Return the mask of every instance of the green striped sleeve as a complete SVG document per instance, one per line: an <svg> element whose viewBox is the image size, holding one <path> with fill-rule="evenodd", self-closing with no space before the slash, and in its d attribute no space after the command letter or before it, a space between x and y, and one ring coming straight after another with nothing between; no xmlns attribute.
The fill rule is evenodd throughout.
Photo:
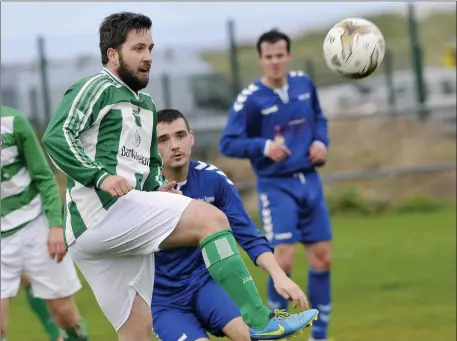
<svg viewBox="0 0 457 341"><path fill-rule="evenodd" d="M75 86L68 90L54 115L46 130L42 141L45 148L51 159L57 167L71 178L87 187L93 187L100 183L102 179L109 175L104 166L85 153L79 138L81 133L88 129L96 119L99 112L103 107L107 97L107 90L112 84L103 74L99 74Z"/></svg>
<svg viewBox="0 0 457 341"><path fill-rule="evenodd" d="M23 156L27 170L28 170L32 185L36 187L42 198L43 208L46 215L49 221L50 227L62 226L62 203L56 180L52 171L45 157L44 153L36 136L32 128L24 116L16 116L14 120L14 133L20 152Z"/></svg>

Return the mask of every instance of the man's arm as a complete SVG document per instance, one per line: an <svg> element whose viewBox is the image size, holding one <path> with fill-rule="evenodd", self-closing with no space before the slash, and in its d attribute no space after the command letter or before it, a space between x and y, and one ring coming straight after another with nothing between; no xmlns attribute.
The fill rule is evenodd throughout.
<svg viewBox="0 0 457 341"><path fill-rule="evenodd" d="M261 119L259 110L255 108L250 97L240 94L229 112L227 124L222 134L219 144L219 149L222 154L231 157L255 159L253 158L262 157L265 153L267 139L262 137L255 137L255 130L257 130Z"/></svg>
<svg viewBox="0 0 457 341"><path fill-rule="evenodd" d="M318 97L317 90L311 80L310 83L312 96L311 100L312 100L315 117L314 141L319 141L324 144L327 149L329 145L328 126L327 119L322 112L319 99Z"/></svg>
<svg viewBox="0 0 457 341"><path fill-rule="evenodd" d="M80 141L80 134L90 127L93 122L102 108L106 94L106 90L111 84L96 84L92 79L85 83L81 88L72 88L66 92L62 101L52 118L44 134L42 141L46 151L55 165L68 176L78 182L87 187L95 187L99 188L101 183L110 175L103 165L97 162L85 152ZM95 83L91 86L91 82Z"/></svg>
<svg viewBox="0 0 457 341"><path fill-rule="evenodd" d="M235 187L221 171L219 174L220 185L218 189L216 201L217 207L223 211L227 216L235 238L242 248L246 251L253 262L266 271L273 279L275 287L279 294L285 298L293 301L293 305L307 308L308 304L307 299L300 287L291 280L280 267L273 254L273 248L250 218L244 208L240 197Z"/></svg>
<svg viewBox="0 0 457 341"><path fill-rule="evenodd" d="M41 195L45 214L49 221L50 227L58 227L62 226L62 204L60 195L56 180L38 140L32 128L26 118L19 114L14 119L14 133L20 150L23 157L32 183L35 184Z"/></svg>
<svg viewBox="0 0 457 341"><path fill-rule="evenodd" d="M230 180L224 175L218 173L218 181L216 201L216 206L226 214L236 240L240 245L248 254L254 264L258 264L258 261L263 253L268 253L272 254L273 248L249 216L245 210L241 199L236 188Z"/></svg>

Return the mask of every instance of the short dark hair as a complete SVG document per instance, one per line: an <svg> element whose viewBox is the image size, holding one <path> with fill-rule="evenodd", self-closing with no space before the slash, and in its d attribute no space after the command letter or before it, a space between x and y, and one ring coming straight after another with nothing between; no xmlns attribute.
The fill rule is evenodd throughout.
<svg viewBox="0 0 457 341"><path fill-rule="evenodd" d="M287 52L290 53L291 49L291 41L290 37L286 34L276 29L274 29L264 33L259 37L256 45L259 56L261 55L261 44L265 42L272 44L274 44L282 40L286 41Z"/></svg>
<svg viewBox="0 0 457 341"><path fill-rule="evenodd" d="M179 110L175 109L164 109L157 112L158 119L158 123L167 123L169 124L179 119L183 119L186 125L187 130L190 131L190 127L188 121L184 115Z"/></svg>
<svg viewBox="0 0 457 341"><path fill-rule="evenodd" d="M99 28L99 48L100 48L102 64L105 65L108 63L107 49L111 48L118 49L125 43L128 34L131 30L135 30L139 31L144 30L151 30L152 22L150 18L144 15L130 12L119 12L111 15L105 18Z"/></svg>

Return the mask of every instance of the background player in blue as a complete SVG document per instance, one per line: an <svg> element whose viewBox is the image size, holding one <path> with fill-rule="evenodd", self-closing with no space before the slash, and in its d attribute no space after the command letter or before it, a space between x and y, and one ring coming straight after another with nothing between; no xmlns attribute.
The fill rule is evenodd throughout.
<svg viewBox="0 0 457 341"><path fill-rule="evenodd" d="M210 277L205 265L205 261L198 248L187 247L162 251L156 254L156 273L152 305L154 331L162 341L193 340L208 340L205 329L215 335L226 335L233 340L250 340L250 335L256 338L241 319L239 309L220 286ZM175 109L158 111L158 120L157 131L160 153L164 161L163 175L171 182L175 181L184 195L207 202L221 209L227 216L236 239L253 261L272 275L276 287L281 294L292 299L294 303L304 308L307 304L305 295L299 287L287 277L274 258L270 244L263 236L244 210L242 202L232 182L216 167L202 162L189 161L194 137L184 116ZM262 336L262 339L278 338L279 333L272 331ZM308 310L302 313L312 320L318 312L314 310ZM253 281L252 277L246 277L244 281ZM276 313L285 317L285 312Z"/></svg>
<svg viewBox="0 0 457 341"><path fill-rule="evenodd" d="M323 340L327 339L327 330L331 305L330 275L331 257L331 226L320 177L315 168L325 163L327 149L329 142L326 119L322 113L316 91L311 79L302 72L286 72L291 56L291 41L288 36L278 31L274 30L263 34L258 40L257 47L261 67L265 75L240 93L230 111L227 125L224 130L220 142L220 150L225 156L250 159L257 178L257 187L259 195L259 207L265 233L267 237L275 247L275 256L285 272L291 274L296 242L305 244L309 267L308 297L312 306L319 310L319 318L313 326L312 335L314 339ZM272 308L287 308L287 302L276 291L270 278L268 285L269 302Z"/></svg>

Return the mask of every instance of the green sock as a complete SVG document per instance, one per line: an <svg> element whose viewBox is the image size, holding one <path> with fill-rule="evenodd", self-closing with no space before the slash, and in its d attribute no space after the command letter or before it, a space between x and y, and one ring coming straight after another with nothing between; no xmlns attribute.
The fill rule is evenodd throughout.
<svg viewBox="0 0 457 341"><path fill-rule="evenodd" d="M213 234L206 238L201 244L202 254L207 268L212 277L228 294L235 302L240 310L243 319L248 326L256 330L264 330L270 319L270 312L263 302L252 278L246 266L241 258L233 235L231 230L224 230Z"/></svg>
<svg viewBox="0 0 457 341"><path fill-rule="evenodd" d="M50 314L45 301L39 298L34 297L31 291L30 285L25 290L27 301L30 307L33 311L38 317L48 336L49 340L53 341L57 340L60 336L61 331L58 327L54 322Z"/></svg>
<svg viewBox="0 0 457 341"><path fill-rule="evenodd" d="M89 339L87 331L87 327L84 320L81 317L79 325L76 326L72 328L65 329L64 332L64 340L67 341L89 341Z"/></svg>

